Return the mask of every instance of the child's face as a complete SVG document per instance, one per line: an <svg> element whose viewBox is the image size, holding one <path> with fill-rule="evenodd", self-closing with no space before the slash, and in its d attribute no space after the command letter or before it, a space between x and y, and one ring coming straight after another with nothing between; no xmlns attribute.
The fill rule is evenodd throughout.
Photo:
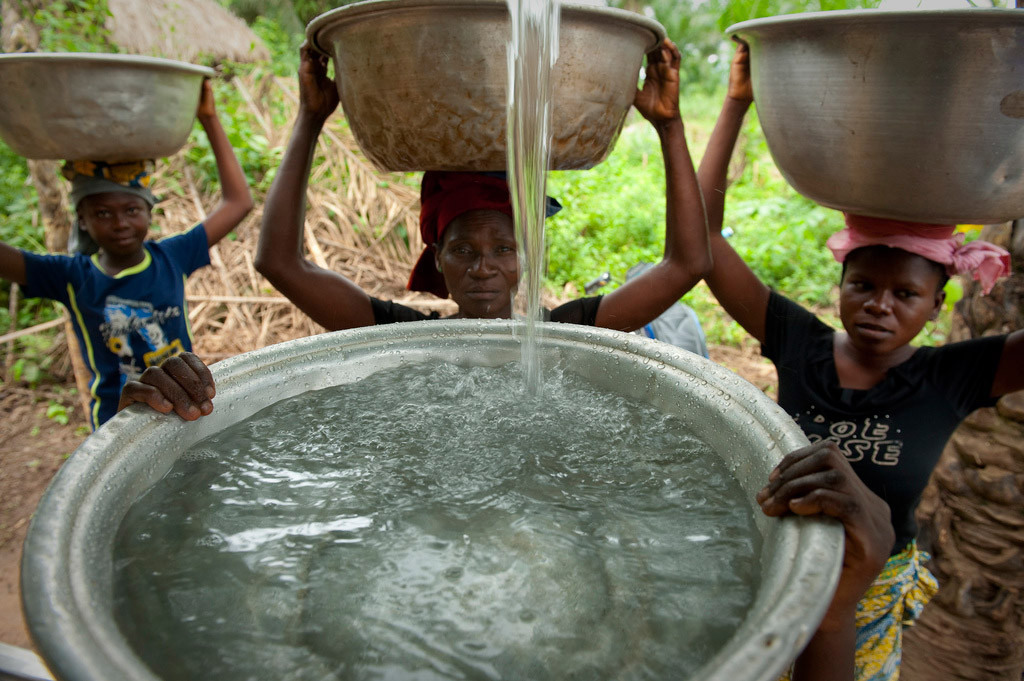
<svg viewBox="0 0 1024 681"><path fill-rule="evenodd" d="M517 285L519 273L517 252L512 219L499 211L479 210L465 213L452 221L443 234L442 243L436 257L436 264L442 273L452 298L458 304L462 315L472 318L506 318L511 316L511 294Z"/></svg>
<svg viewBox="0 0 1024 681"><path fill-rule="evenodd" d="M78 207L78 216L81 223L103 252L115 256L128 256L138 253L148 233L151 218L149 205L141 198L131 194L118 192L111 192L92 195L82 199Z"/></svg>
<svg viewBox="0 0 1024 681"><path fill-rule="evenodd" d="M946 294L940 287L942 276L935 264L920 256L896 248L865 248L851 253L846 262L846 270L840 286L840 316L844 327L854 347L875 354L882 354L896 350L912 341L928 321L934 319L940 310Z"/></svg>

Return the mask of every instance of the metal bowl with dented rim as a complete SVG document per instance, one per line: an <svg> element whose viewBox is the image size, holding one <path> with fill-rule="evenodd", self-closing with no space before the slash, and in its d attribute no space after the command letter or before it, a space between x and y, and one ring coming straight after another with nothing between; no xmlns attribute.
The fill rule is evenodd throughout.
<svg viewBox="0 0 1024 681"><path fill-rule="evenodd" d="M215 75L213 69L173 60L132 55L77 53L21 53L0 55L0 136L16 153L30 159L59 159L121 161L170 156L186 143L194 121L203 78Z"/></svg>
<svg viewBox="0 0 1024 681"><path fill-rule="evenodd" d="M522 323L497 320L445 320L381 326L325 334L279 344L232 358L212 367L218 386L214 413L192 424L136 406L118 414L89 438L62 467L41 500L26 538L21 574L23 603L31 635L53 674L62 681L157 681L159 674L145 665L121 633L113 612L113 548L118 529L129 508L192 445L280 400L305 392L356 381L378 372L415 363L449 362L468 366L497 366L520 360ZM544 364L557 363L600 388L685 418L695 435L711 446L747 494L762 547L755 599L743 623L695 676L703 681L774 681L815 631L838 580L844 535L838 522L816 518L768 518L757 508L754 497L784 453L808 444L795 422L760 391L731 372L697 355L633 335L569 324L543 323L537 351Z"/></svg>
<svg viewBox="0 0 1024 681"><path fill-rule="evenodd" d="M356 140L369 158L380 168L393 171L424 170L492 171L506 168L507 45L511 29L506 0L372 0L333 10L314 19L307 28L307 40L317 49L333 58L340 101ZM558 56L552 72L551 169L584 169L596 165L610 152L634 98L643 56L663 40L666 32L658 23L634 12L597 6L562 4Z"/></svg>
<svg viewBox="0 0 1024 681"><path fill-rule="evenodd" d="M998 223L1024 216L1024 11L1009 9L968 9L960 10L854 10L788 15L742 22L726 30L750 44L752 76L758 116L775 163L790 184L810 199L835 209L877 217L932 223Z"/></svg>

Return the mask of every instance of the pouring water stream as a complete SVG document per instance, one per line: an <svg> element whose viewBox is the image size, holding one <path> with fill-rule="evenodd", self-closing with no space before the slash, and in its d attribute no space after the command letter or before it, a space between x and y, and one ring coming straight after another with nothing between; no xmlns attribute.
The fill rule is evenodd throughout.
<svg viewBox="0 0 1024 681"><path fill-rule="evenodd" d="M546 173L550 162L551 134L550 126L552 91L550 73L558 57L560 0L507 0L511 22L511 36L507 51L508 63L507 155L508 177L520 266L522 272L518 296L524 300L526 312L522 356L526 385L530 394L537 394L540 384L540 369L536 348L540 310L541 279L545 263L544 221L546 210Z"/></svg>

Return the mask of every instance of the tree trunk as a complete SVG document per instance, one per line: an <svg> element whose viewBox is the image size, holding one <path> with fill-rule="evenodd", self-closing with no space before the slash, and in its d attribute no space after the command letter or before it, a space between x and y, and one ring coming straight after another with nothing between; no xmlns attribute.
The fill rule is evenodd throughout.
<svg viewBox="0 0 1024 681"><path fill-rule="evenodd" d="M1003 396L996 408L976 411L955 431L925 492L917 513L923 536L932 539L933 568L941 588L916 625L906 631L902 680L907 681L1020 681L1024 672L1024 391ZM998 283L989 296L981 296L978 285L971 281L957 306L951 340L1005 333L1024 327L1024 220L1012 225L986 227L981 236L1012 251L1013 276Z"/></svg>

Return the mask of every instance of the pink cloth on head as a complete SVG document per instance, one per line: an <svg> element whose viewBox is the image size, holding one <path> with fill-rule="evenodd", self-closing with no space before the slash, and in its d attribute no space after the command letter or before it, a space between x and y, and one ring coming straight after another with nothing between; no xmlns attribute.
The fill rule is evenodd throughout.
<svg viewBox="0 0 1024 681"><path fill-rule="evenodd" d="M1004 249L988 242L978 241L964 244L964 235L955 231L955 225L947 225L907 222L844 213L846 228L829 237L827 244L838 262L843 262L851 251L865 246L882 245L907 251L946 266L947 274L954 275L970 272L981 285L984 294L988 294L997 279L1010 274L1010 253Z"/></svg>

